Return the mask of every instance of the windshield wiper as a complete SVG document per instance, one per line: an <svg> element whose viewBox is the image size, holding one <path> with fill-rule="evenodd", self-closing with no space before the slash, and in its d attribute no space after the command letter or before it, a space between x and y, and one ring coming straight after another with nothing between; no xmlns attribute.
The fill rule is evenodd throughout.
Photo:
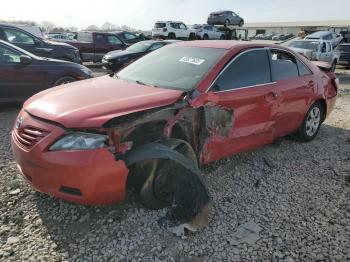
<svg viewBox="0 0 350 262"><path fill-rule="evenodd" d="M142 82L143 81L136 80L135 82L138 84L146 86L154 87L158 87L156 86Z"/></svg>

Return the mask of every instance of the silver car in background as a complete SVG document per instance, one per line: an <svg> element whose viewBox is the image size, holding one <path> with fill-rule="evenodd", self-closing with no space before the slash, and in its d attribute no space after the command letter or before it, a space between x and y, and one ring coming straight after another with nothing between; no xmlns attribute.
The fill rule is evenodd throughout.
<svg viewBox="0 0 350 262"><path fill-rule="evenodd" d="M223 25L226 27L230 26L231 25L236 25L240 26L240 27L244 25L244 19L236 14L235 12L226 10L227 11L220 11L212 12L209 16L207 22L210 25Z"/></svg>
<svg viewBox="0 0 350 262"><path fill-rule="evenodd" d="M343 37L340 35L334 32L326 31L320 31L313 33L305 37L306 40L321 40L328 41L332 42L333 47L336 47L342 41Z"/></svg>
<svg viewBox="0 0 350 262"><path fill-rule="evenodd" d="M221 40L225 39L225 35L224 33L219 31L218 29L213 26L207 25L203 25L195 24L197 25L193 25L192 27L196 32L197 39L209 40L210 39L221 39Z"/></svg>

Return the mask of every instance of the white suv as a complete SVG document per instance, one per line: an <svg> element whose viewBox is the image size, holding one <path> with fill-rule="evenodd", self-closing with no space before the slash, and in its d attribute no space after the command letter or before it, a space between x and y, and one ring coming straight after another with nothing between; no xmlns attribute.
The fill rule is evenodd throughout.
<svg viewBox="0 0 350 262"><path fill-rule="evenodd" d="M223 40L225 39L225 35L224 33L219 31L218 29L213 26L209 25L200 25L196 24L198 25L192 25L194 26L192 28L196 31L196 35L198 39L208 40L211 39L219 39Z"/></svg>
<svg viewBox="0 0 350 262"><path fill-rule="evenodd" d="M156 22L154 27L152 30L152 37L155 38L159 38L178 39L187 39L192 40L196 39L196 31L187 27L183 22L171 21L159 21L157 22Z"/></svg>

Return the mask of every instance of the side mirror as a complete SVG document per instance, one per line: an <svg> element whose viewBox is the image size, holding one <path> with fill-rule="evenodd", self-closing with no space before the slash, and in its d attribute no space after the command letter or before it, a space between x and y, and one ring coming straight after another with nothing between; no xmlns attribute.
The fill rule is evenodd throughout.
<svg viewBox="0 0 350 262"><path fill-rule="evenodd" d="M35 39L34 42L35 40L35 45L40 47L41 46L43 45L42 41Z"/></svg>
<svg viewBox="0 0 350 262"><path fill-rule="evenodd" d="M20 64L26 66L24 65L28 65L32 62L32 58L29 56L25 55L21 55L20 58Z"/></svg>

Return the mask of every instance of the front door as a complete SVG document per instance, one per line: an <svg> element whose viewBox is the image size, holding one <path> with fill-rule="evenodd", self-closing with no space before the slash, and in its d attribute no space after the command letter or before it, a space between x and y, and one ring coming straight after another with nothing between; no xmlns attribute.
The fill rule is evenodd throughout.
<svg viewBox="0 0 350 262"><path fill-rule="evenodd" d="M204 126L201 127L202 132L206 132L201 135L206 137L202 150L200 159L202 163L208 163L239 152L249 150L262 145L267 144L272 142L274 138L275 126L275 117L278 107L276 97L276 85L272 82L267 50L262 48L248 50L236 56L232 61L222 72L212 85L207 95L207 102L204 106Z"/></svg>

